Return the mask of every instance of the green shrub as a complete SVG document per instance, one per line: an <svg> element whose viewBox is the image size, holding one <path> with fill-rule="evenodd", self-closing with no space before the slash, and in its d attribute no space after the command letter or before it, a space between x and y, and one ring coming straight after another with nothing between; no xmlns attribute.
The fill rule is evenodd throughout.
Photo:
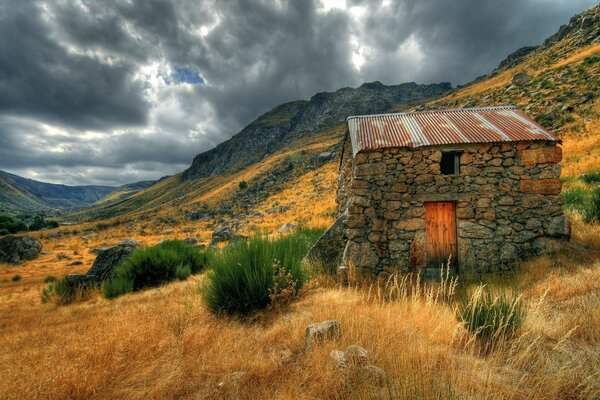
<svg viewBox="0 0 600 400"><path fill-rule="evenodd" d="M583 220L587 223L596 222L600 222L600 187L597 187L590 192L586 199L583 205L582 214Z"/></svg>
<svg viewBox="0 0 600 400"><path fill-rule="evenodd" d="M0 235L4 235L23 231L27 231L28 229L27 225L23 222L8 215L0 214Z"/></svg>
<svg viewBox="0 0 600 400"><path fill-rule="evenodd" d="M54 280L50 280L48 286L42 291L41 298L42 303L48 302L51 298L56 297L58 298L58 304L68 304L71 297L71 292L67 283L64 279L57 279L53 276ZM47 276L45 281L52 276Z"/></svg>
<svg viewBox="0 0 600 400"><path fill-rule="evenodd" d="M58 279L54 276L52 275L47 275L44 279L44 283L50 283L55 281Z"/></svg>
<svg viewBox="0 0 600 400"><path fill-rule="evenodd" d="M113 279L104 283L102 290L104 297L109 298L113 298L133 291L133 280L126 278L121 277L117 277Z"/></svg>
<svg viewBox="0 0 600 400"><path fill-rule="evenodd" d="M243 190L247 188L248 187L248 183L246 181L243 181L239 182L239 188Z"/></svg>
<svg viewBox="0 0 600 400"><path fill-rule="evenodd" d="M267 307L275 298L286 297L286 293L294 295L298 293L308 278L302 266L302 260L310 247L322 234L322 230L301 228L292 234L275 239L264 236L255 236L246 241L239 241L230 245L221 251L213 251L209 253L209 264L212 268L202 289L202 294L205 302L209 309L216 313L245 314Z"/></svg>
<svg viewBox="0 0 600 400"><path fill-rule="evenodd" d="M525 312L520 297L505 292L499 295L495 295L492 290L485 286L480 286L470 295L463 295L460 299L455 311L458 320L470 332L483 339L499 338L512 336L521 326L525 318Z"/></svg>
<svg viewBox="0 0 600 400"><path fill-rule="evenodd" d="M199 251L197 247L180 240L169 240L149 248L136 250L125 262L116 268L114 279L104 285L104 296L111 298L128 292L161 285L180 277L177 272L178 266L182 271L187 269L193 274L200 272L207 264L207 258L205 253Z"/></svg>
<svg viewBox="0 0 600 400"><path fill-rule="evenodd" d="M15 275L11 278L13 282L15 282L20 281L22 277L21 276L17 274L18 275Z"/></svg>
<svg viewBox="0 0 600 400"><path fill-rule="evenodd" d="M564 206L567 208L580 207L584 203L585 199L585 190L579 187L575 187L570 189L564 190L561 192L564 202Z"/></svg>
<svg viewBox="0 0 600 400"><path fill-rule="evenodd" d="M175 274L178 280L184 280L188 278L191 274L191 270L189 265L185 264L181 264L176 267Z"/></svg>
<svg viewBox="0 0 600 400"><path fill-rule="evenodd" d="M600 171L595 171L584 174L581 175L581 180L587 184L593 184L600 183Z"/></svg>

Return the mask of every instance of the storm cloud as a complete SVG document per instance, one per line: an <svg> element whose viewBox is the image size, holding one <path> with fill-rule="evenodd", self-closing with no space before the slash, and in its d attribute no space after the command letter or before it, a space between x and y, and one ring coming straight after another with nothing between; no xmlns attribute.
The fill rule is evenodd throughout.
<svg viewBox="0 0 600 400"><path fill-rule="evenodd" d="M198 154L229 138L256 117L282 102L309 98L315 93L377 80L389 85L409 81L428 83L447 81L460 85L493 69L505 56L520 47L540 43L573 15L595 4L592 0L525 0L473 1L465 0L335 1L297 1L85 0L20 1L0 0L0 169L38 180L69 184L117 184L156 178L181 171Z"/></svg>

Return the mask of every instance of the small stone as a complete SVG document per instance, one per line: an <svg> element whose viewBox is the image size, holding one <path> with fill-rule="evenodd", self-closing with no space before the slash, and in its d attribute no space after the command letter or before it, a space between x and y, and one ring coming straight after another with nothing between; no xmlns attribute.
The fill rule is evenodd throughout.
<svg viewBox="0 0 600 400"><path fill-rule="evenodd" d="M361 375L365 381L374 386L384 387L387 377L386 372L382 369L376 366L372 365L366 365L360 369Z"/></svg>
<svg viewBox="0 0 600 400"><path fill-rule="evenodd" d="M335 320L328 320L322 322L308 325L306 329L305 336L305 345L307 350L310 350L314 344L321 343L326 340L329 340L339 338L341 335L341 325L339 321Z"/></svg>
<svg viewBox="0 0 600 400"><path fill-rule="evenodd" d="M330 356L334 362L337 368L338 368L342 369L347 368L348 364L346 357L346 355L343 351L337 350L333 350L330 352Z"/></svg>
<svg viewBox="0 0 600 400"><path fill-rule="evenodd" d="M355 366L366 366L368 359L368 351L365 349L357 345L351 345L346 348L345 359L348 364Z"/></svg>

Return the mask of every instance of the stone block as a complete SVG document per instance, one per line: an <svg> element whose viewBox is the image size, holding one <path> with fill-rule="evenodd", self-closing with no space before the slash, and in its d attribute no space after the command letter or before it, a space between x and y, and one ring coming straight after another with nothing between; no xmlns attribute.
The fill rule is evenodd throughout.
<svg viewBox="0 0 600 400"><path fill-rule="evenodd" d="M552 163L559 163L562 159L562 148L555 146L550 147L544 147L536 149L526 149L521 151L520 154L522 165L534 165Z"/></svg>
<svg viewBox="0 0 600 400"><path fill-rule="evenodd" d="M422 229L425 229L425 220L420 218L410 218L412 219L408 219L401 221L399 221L394 223L394 227L397 229L405 231L414 231Z"/></svg>
<svg viewBox="0 0 600 400"><path fill-rule="evenodd" d="M558 179L522 179L520 182L520 188L521 192L526 193L543 194L547 195L552 194L559 194L561 190L562 186L562 182Z"/></svg>
<svg viewBox="0 0 600 400"><path fill-rule="evenodd" d="M367 163L365 164L357 165L354 169L355 176L367 176L385 174L386 170L386 163Z"/></svg>

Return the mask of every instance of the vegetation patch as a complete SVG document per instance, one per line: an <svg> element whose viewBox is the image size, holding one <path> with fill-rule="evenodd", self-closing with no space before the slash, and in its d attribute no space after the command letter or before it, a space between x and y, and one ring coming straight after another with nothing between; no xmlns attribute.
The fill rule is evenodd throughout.
<svg viewBox="0 0 600 400"><path fill-rule="evenodd" d="M593 171L579 176L577 181L581 181L577 185L562 191L562 195L565 209L579 213L585 223L595 223L600 222L600 171Z"/></svg>
<svg viewBox="0 0 600 400"><path fill-rule="evenodd" d="M207 264L207 255L194 246L179 240L170 240L148 248L136 250L124 263L117 267L114 278L104 284L103 291L105 297L112 298L129 292L151 287L155 287L177 279L185 279L191 274L196 274L205 268Z"/></svg>
<svg viewBox="0 0 600 400"><path fill-rule="evenodd" d="M213 251L209 253L209 263L212 269L208 274L206 283L201 288L202 295L207 307L215 313L238 314L246 314L265 308L274 303L286 302L297 295L307 279L307 274L302 265L302 260L308 250L322 234L322 230L318 229L299 228L292 234L278 238L272 238L262 235L255 236L246 241L237 241L221 251Z"/></svg>
<svg viewBox="0 0 600 400"><path fill-rule="evenodd" d="M18 232L27 231L28 229L27 225L22 221L7 215L0 214L0 235L14 234Z"/></svg>
<svg viewBox="0 0 600 400"><path fill-rule="evenodd" d="M513 293L503 292L499 294L495 294L488 286L480 285L470 294L461 295L455 311L458 320L468 331L482 339L506 338L512 336L521 326L525 318L525 310L520 298Z"/></svg>

